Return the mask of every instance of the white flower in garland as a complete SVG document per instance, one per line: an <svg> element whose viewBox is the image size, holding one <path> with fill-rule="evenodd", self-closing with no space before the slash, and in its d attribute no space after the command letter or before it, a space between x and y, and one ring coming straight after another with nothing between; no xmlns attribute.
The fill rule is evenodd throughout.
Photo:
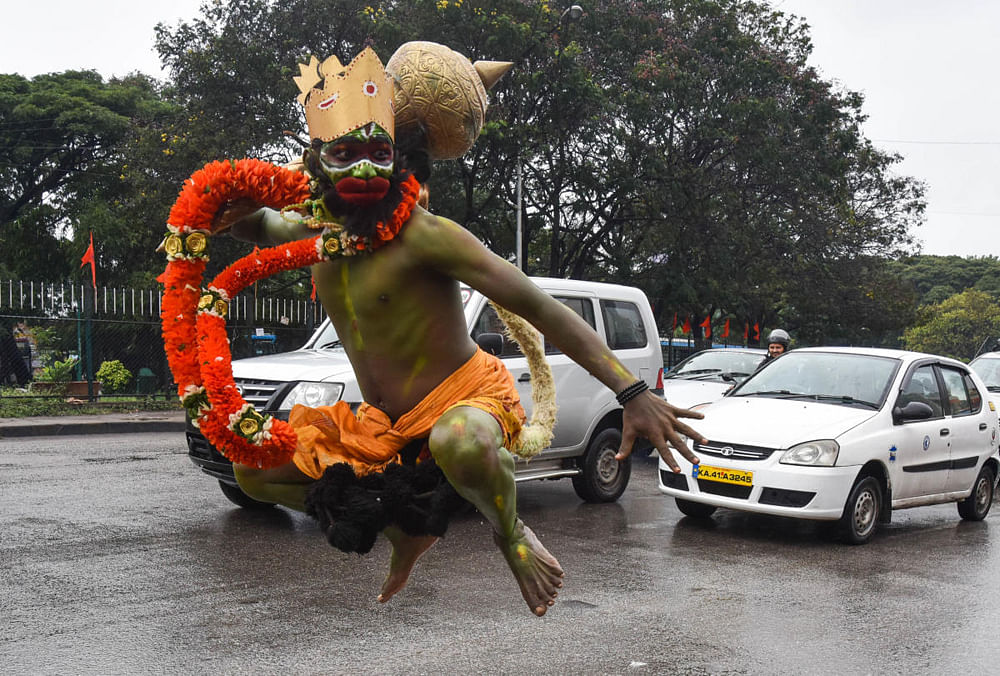
<svg viewBox="0 0 1000 676"><path fill-rule="evenodd" d="M183 393L180 398L182 405L185 409L193 425L196 429L200 429L200 421L209 410L211 410L211 405L208 399L207 392L203 386L193 384L189 384L185 388Z"/></svg>

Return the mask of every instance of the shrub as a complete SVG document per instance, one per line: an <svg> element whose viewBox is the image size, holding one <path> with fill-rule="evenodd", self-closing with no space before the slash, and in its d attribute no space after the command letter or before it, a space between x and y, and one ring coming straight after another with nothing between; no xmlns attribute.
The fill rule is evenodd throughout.
<svg viewBox="0 0 1000 676"><path fill-rule="evenodd" d="M102 383L102 391L108 393L113 393L122 392L132 379L132 373L118 360L111 360L109 361L104 361L100 366L96 374L97 379Z"/></svg>
<svg viewBox="0 0 1000 676"><path fill-rule="evenodd" d="M65 382L73 380L75 366L78 359L71 357L63 361L54 360L50 365L43 368L40 373L37 379L44 382Z"/></svg>

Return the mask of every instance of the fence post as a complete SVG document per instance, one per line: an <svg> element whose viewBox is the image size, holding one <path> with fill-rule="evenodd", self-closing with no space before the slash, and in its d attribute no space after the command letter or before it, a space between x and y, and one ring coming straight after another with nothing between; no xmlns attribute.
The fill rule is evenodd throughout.
<svg viewBox="0 0 1000 676"><path fill-rule="evenodd" d="M92 319L94 312L94 303L96 299L93 295L96 291L93 287L89 287L84 284L85 327L84 338L84 344L86 368L86 374L88 385L88 401L95 401L93 377L92 342Z"/></svg>

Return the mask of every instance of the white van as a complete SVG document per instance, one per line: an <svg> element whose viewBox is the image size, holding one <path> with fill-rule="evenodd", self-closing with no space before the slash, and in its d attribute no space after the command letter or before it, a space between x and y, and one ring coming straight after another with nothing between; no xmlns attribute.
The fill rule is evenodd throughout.
<svg viewBox="0 0 1000 676"><path fill-rule="evenodd" d="M622 410L613 393L573 361L546 342L546 355L554 376L558 411L552 446L529 461L517 460L515 480L571 478L577 494L587 502L614 502L628 486L632 458L620 463L614 459L621 440ZM353 370L331 323L326 319L303 348L289 352L233 361L234 377L245 399L259 409L285 419L295 402L313 406L332 404L339 400L360 404L362 398ZM662 387L662 355L656 326L647 297L637 288L578 280L531 278L534 283L578 314L601 335L625 366L655 390ZM514 342L503 339L502 324L485 297L469 288L462 288L462 298L471 338L501 357L514 378L526 413L531 416L531 383L527 363ZM190 423L186 434L190 459L219 482L221 490L232 502L245 507L262 506L239 491L230 464ZM637 450L650 450L648 442L640 439Z"/></svg>

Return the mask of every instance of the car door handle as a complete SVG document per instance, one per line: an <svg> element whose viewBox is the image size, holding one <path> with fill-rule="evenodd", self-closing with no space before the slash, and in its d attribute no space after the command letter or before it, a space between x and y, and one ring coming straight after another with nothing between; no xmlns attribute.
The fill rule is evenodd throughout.
<svg viewBox="0 0 1000 676"><path fill-rule="evenodd" d="M520 375L518 379L518 382L530 382L531 378L531 376L530 372L525 372Z"/></svg>
<svg viewBox="0 0 1000 676"><path fill-rule="evenodd" d="M980 423L979 428L980 431L985 431L987 428L989 426L985 423Z"/></svg>
<svg viewBox="0 0 1000 676"><path fill-rule="evenodd" d="M943 436L948 436L950 432L948 428L942 428L940 431L940 436L945 437Z"/></svg>

